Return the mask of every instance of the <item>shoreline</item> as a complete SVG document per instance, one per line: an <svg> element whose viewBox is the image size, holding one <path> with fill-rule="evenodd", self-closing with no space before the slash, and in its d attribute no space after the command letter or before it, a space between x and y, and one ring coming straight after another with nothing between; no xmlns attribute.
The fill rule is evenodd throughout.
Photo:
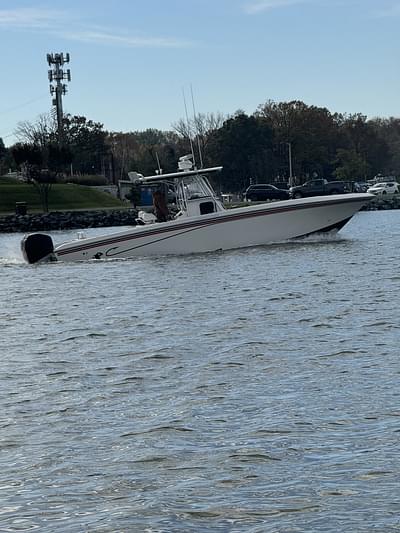
<svg viewBox="0 0 400 533"><path fill-rule="evenodd" d="M18 214L0 215L0 233L31 232L82 229L100 227L135 225L135 220L137 216L137 209L133 209L117 210L119 209L107 210L77 211L57 211L46 213L24 214L25 215Z"/></svg>
<svg viewBox="0 0 400 533"><path fill-rule="evenodd" d="M400 195L386 195L390 197L383 196L377 196L372 200L368 204L362 208L363 211L384 210L400 209Z"/></svg>

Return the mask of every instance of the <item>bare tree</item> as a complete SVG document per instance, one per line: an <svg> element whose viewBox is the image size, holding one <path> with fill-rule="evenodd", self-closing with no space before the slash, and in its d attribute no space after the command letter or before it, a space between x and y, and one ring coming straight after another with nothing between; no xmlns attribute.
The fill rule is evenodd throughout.
<svg viewBox="0 0 400 533"><path fill-rule="evenodd" d="M46 146L55 136L57 132L57 122L55 118L51 113L39 115L37 121L33 123L28 121L19 122L14 132L14 134L19 142L33 144L42 147Z"/></svg>
<svg viewBox="0 0 400 533"><path fill-rule="evenodd" d="M181 136L193 139L196 135L205 136L214 131L220 128L228 117L219 112L217 113L208 113L206 114L202 113L198 114L193 118L189 118L188 120L180 119L175 123L172 124L172 128Z"/></svg>
<svg viewBox="0 0 400 533"><path fill-rule="evenodd" d="M202 157L206 157L207 145L212 133L221 128L223 124L229 117L219 112L215 113L200 113L187 120L181 119L175 123L172 124L172 128L182 137L191 141L195 149L201 148L200 149Z"/></svg>

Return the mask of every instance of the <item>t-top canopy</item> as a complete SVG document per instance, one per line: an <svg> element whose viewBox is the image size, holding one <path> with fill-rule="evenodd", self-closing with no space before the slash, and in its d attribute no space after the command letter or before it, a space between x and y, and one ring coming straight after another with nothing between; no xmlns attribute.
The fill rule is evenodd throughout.
<svg viewBox="0 0 400 533"><path fill-rule="evenodd" d="M185 171L179 171L174 173L151 175L153 176L142 176L134 172L129 172L128 175L132 181L137 181L138 183L151 182L157 182L166 180L169 181L176 179L182 179L186 177L191 176L214 173L221 171L223 167L219 166L220 167L213 167L201 169L197 169Z"/></svg>

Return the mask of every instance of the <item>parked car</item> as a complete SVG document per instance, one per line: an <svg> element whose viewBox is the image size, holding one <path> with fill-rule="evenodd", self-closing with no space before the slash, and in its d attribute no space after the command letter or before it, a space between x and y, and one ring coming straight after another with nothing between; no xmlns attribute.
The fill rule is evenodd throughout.
<svg viewBox="0 0 400 533"><path fill-rule="evenodd" d="M379 182L374 185L373 186L368 188L367 192L370 193L377 195L381 195L398 193L399 191L399 187L397 182L392 181L390 182Z"/></svg>
<svg viewBox="0 0 400 533"><path fill-rule="evenodd" d="M333 181L329 182L325 179L315 179L306 182L302 185L294 186L289 189L289 193L291 198L298 198L322 195L335 194L342 194L350 191L348 182L340 181Z"/></svg>
<svg viewBox="0 0 400 533"><path fill-rule="evenodd" d="M281 189L269 184L256 184L248 187L244 193L244 201L254 201L279 200L289 199L289 194L287 190Z"/></svg>
<svg viewBox="0 0 400 533"><path fill-rule="evenodd" d="M366 182L354 182L353 185L353 192L361 192L363 193L367 191L369 187L368 183Z"/></svg>

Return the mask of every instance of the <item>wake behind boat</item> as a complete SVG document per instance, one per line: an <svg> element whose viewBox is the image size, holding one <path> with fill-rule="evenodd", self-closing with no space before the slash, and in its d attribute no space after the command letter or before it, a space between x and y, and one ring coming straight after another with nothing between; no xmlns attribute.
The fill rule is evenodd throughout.
<svg viewBox="0 0 400 533"><path fill-rule="evenodd" d="M132 173L140 183L147 184L165 181L174 185L178 212L172 217L162 200L155 205L160 222L146 223L142 220L131 228L106 235L74 240L55 246L50 235L38 233L29 234L23 238L21 245L24 257L28 263L51 261L75 261L173 254L188 254L257 246L305 236L315 233L338 231L374 196L366 193L346 194L287 200L230 209L225 209L208 180L208 176L221 171L222 166L196 170L191 168L191 162L185 157L180 159L180 172L145 177Z"/></svg>

